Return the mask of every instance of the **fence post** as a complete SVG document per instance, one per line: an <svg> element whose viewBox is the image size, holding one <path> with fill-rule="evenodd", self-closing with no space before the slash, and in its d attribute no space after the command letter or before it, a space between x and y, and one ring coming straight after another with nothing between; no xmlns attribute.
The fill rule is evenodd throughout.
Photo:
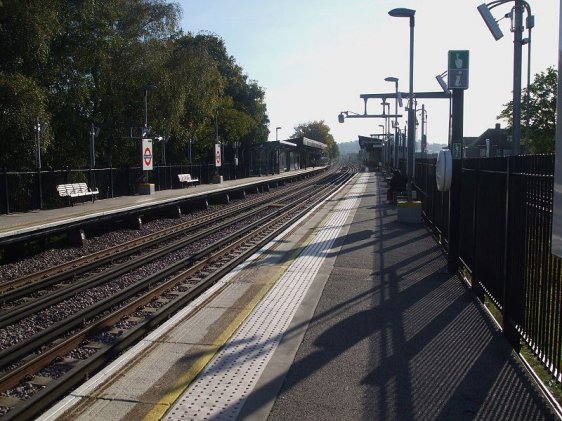
<svg viewBox="0 0 562 421"><path fill-rule="evenodd" d="M508 155L506 165L506 178L505 201L504 241L502 278L502 326L503 332L507 339L515 350L519 351L521 346L519 333L514 325L511 313L511 304L508 295L508 278L509 274L508 265L509 254L508 252L511 239L509 233L510 226L509 222L510 216L510 185L512 166L512 159L517 158Z"/></svg>
<svg viewBox="0 0 562 421"><path fill-rule="evenodd" d="M5 204L6 214L9 214L10 212L9 202L8 181L7 167L3 167L4 191L4 196Z"/></svg>
<svg viewBox="0 0 562 421"><path fill-rule="evenodd" d="M479 249L477 242L478 204L478 198L480 186L481 168L482 158L478 158L478 159L475 171L475 178L473 200L472 218L473 224L472 230L473 244L473 254L472 283L472 289L475 295L479 298L482 303L484 300L485 292L479 280Z"/></svg>
<svg viewBox="0 0 562 421"><path fill-rule="evenodd" d="M113 172L114 170L111 164L109 169L110 173L110 197L113 198L114 196L114 174Z"/></svg>
<svg viewBox="0 0 562 421"><path fill-rule="evenodd" d="M41 168L37 168L37 176L38 196L38 208L40 211L43 207L43 200L42 183Z"/></svg>

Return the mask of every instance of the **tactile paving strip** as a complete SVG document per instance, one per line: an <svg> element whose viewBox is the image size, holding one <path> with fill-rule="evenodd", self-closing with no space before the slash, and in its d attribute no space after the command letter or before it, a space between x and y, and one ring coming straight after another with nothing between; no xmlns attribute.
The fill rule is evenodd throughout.
<svg viewBox="0 0 562 421"><path fill-rule="evenodd" d="M352 188L350 192L336 207L327 222L281 278L204 371L199 376L166 416L165 420L233 420L237 416L283 336L295 313L317 273L324 259L329 254L333 244L351 211L355 207L366 187L367 174L362 174Z"/></svg>

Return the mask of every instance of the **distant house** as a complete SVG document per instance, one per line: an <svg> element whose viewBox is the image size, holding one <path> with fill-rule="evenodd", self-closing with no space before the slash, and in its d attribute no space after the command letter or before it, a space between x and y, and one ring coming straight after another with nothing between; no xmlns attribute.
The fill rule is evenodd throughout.
<svg viewBox="0 0 562 421"><path fill-rule="evenodd" d="M487 129L482 135L475 139L473 138L464 138L464 144L465 148L464 157L468 158L491 157L502 157L512 155L512 136L508 134L507 129L500 127L500 124L496 124L495 128Z"/></svg>

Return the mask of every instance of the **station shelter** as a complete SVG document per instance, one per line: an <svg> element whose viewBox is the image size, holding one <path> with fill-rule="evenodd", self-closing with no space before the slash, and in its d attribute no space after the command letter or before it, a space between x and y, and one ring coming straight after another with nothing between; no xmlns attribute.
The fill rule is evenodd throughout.
<svg viewBox="0 0 562 421"><path fill-rule="evenodd" d="M265 142L257 146L250 150L250 175L256 175L279 174L287 171L303 169L319 165L323 158L326 145L320 142L304 137L300 137L284 140Z"/></svg>
<svg viewBox="0 0 562 421"><path fill-rule="evenodd" d="M288 141L297 145L299 161L299 169L305 169L308 167L314 167L320 164L324 157L327 146L323 143L315 140L303 137L294 138L288 139Z"/></svg>
<svg viewBox="0 0 562 421"><path fill-rule="evenodd" d="M359 145L362 150L366 151L366 156L364 164L371 170L375 170L386 163L385 157L386 147L383 139L376 137L359 136Z"/></svg>

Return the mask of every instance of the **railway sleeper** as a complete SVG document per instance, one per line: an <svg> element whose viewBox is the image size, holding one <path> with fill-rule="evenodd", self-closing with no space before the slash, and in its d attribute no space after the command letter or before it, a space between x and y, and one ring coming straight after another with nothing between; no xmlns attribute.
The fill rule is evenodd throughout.
<svg viewBox="0 0 562 421"><path fill-rule="evenodd" d="M0 396L0 407L11 408L15 407L20 401L21 400L16 397L10 396Z"/></svg>

